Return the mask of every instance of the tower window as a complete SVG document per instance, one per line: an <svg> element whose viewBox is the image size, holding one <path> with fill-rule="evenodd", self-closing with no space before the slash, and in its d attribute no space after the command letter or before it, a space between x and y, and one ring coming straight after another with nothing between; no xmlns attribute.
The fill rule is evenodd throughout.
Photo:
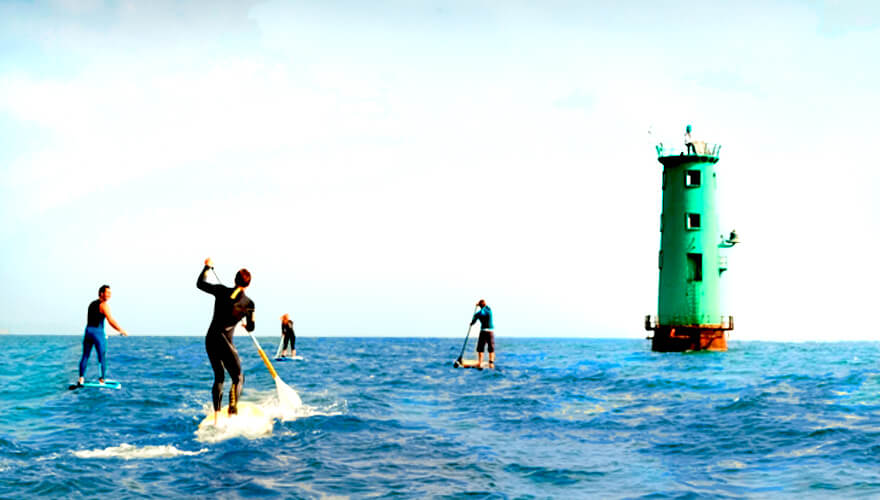
<svg viewBox="0 0 880 500"><path fill-rule="evenodd" d="M702 254L694 253L687 253L687 268L688 275L687 277L688 281L702 281Z"/></svg>
<svg viewBox="0 0 880 500"><path fill-rule="evenodd" d="M700 170L687 170L685 173L685 183L686 187L699 187L701 184L701 174Z"/></svg>
<svg viewBox="0 0 880 500"><path fill-rule="evenodd" d="M700 214L694 213L686 213L686 229L691 230L699 230L701 226Z"/></svg>

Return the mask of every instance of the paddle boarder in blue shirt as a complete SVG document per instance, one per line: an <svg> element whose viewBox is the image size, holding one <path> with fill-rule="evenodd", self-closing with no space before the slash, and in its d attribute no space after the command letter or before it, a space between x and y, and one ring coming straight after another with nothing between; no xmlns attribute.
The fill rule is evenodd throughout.
<svg viewBox="0 0 880 500"><path fill-rule="evenodd" d="M85 372L92 348L96 350L101 368L101 375L98 382L104 384L106 373L106 346L107 338L104 329L104 320L106 319L114 329L118 331L121 336L127 336L127 332L119 326L111 314L108 302L111 296L111 288L106 284L99 287L98 298L89 304L87 316L87 325L85 329L83 341L83 350L79 366L79 376L77 386L82 386Z"/></svg>
<svg viewBox="0 0 880 500"><path fill-rule="evenodd" d="M213 317L205 338L205 346L214 375L214 382L212 388L212 397L214 413L214 424L217 424L221 407L223 386L225 376L224 371L228 372L232 382L229 397L228 415L237 414L237 407L244 380L239 356L233 342L234 328L244 320L247 331L253 332L255 328L254 317L254 302L244 294L244 289L249 286L251 275L247 269L240 269L235 276L235 289L218 284L211 284L206 281L208 271L214 268L212 259L206 258L204 267L197 280L197 288L215 297Z"/></svg>
<svg viewBox="0 0 880 500"><path fill-rule="evenodd" d="M476 351L478 356L477 367L482 367L483 355L484 350L488 350L489 366L490 369L494 368L495 358L494 331L494 326L492 313L491 309L482 298L477 304L479 310L475 313L471 322L471 326L479 321L481 326Z"/></svg>

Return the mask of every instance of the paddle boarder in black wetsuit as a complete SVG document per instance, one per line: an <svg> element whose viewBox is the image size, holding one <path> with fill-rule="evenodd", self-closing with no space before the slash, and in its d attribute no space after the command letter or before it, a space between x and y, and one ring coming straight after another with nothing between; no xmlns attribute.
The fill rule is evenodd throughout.
<svg viewBox="0 0 880 500"><path fill-rule="evenodd" d="M290 319L288 314L284 314L281 318L281 332L283 340L282 343L282 348L281 357L286 356L288 345L289 343L292 354L290 354L291 358L296 356L295 341L296 339L293 327L293 321Z"/></svg>
<svg viewBox="0 0 880 500"><path fill-rule="evenodd" d="M224 368L229 374L233 384L230 390L228 411L230 415L237 413L237 405L241 392L244 379L238 354L233 342L234 329L244 318L246 322L245 327L251 333L254 329L254 302L244 294L244 289L250 284L251 274L245 269L239 270L235 277L235 289L218 284L211 284L206 281L208 271L213 269L213 261L208 257L197 281L197 288L215 297L213 317L205 338L206 349L214 374L212 393L215 426L216 426L221 406L224 377Z"/></svg>

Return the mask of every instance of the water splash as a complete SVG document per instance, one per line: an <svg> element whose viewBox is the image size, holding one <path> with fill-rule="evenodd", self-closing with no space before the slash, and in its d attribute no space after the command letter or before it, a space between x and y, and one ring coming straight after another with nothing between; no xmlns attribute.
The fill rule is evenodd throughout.
<svg viewBox="0 0 880 500"><path fill-rule="evenodd" d="M214 443L237 437L243 437L249 439L257 439L271 435L274 424L274 414L271 410L274 405L263 403L256 403L241 401L238 405L238 415L228 416L228 407L223 408L216 423L214 421L213 408L211 404L204 404L205 416L195 432L197 441L205 443Z"/></svg>
<svg viewBox="0 0 880 500"><path fill-rule="evenodd" d="M72 451L72 454L80 458L121 458L126 460L139 459L171 458L179 456L191 456L200 454L209 451L205 448L198 451L191 451L181 450L172 445L151 445L140 447L130 444L124 443L120 445L101 449Z"/></svg>
<svg viewBox="0 0 880 500"><path fill-rule="evenodd" d="M239 405L239 413L231 418L225 414L226 408L222 411L218 425L213 425L213 408L209 403L204 405L203 409L205 416L195 433L197 440L201 442L214 443L237 437L249 439L259 439L271 435L274 428L275 421L288 422L303 418L321 415L335 415L340 414L336 404L331 404L327 409L304 404L297 391L276 377L276 393L263 393L261 398L256 402L241 401Z"/></svg>

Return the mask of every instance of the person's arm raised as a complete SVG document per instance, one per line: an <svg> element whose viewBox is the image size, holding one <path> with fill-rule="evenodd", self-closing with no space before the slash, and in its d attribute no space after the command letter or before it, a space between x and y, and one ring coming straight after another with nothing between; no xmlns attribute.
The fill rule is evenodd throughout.
<svg viewBox="0 0 880 500"><path fill-rule="evenodd" d="M211 284L207 282L207 275L209 270L213 269L213 262L211 258L206 258L205 261L204 266L198 277L197 282L197 288L205 292L210 294L215 295L217 289L220 285Z"/></svg>

